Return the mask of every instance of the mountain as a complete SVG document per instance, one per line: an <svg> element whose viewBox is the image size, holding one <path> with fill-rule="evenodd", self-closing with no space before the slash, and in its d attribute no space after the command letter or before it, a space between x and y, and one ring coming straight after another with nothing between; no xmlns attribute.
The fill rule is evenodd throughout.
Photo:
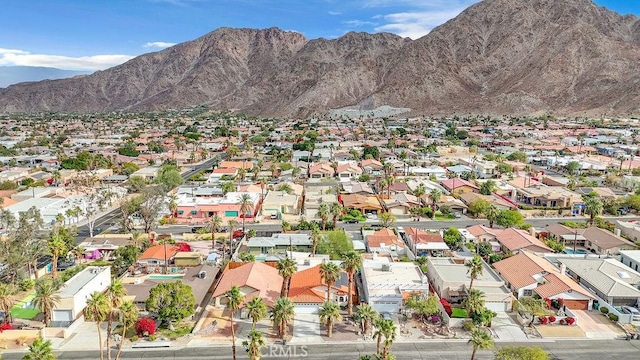
<svg viewBox="0 0 640 360"><path fill-rule="evenodd" d="M71 77L78 75L84 75L89 74L89 72L66 70L54 68L46 67L18 66L0 66L0 88L6 87L10 85L25 82L31 82L49 79L59 79Z"/></svg>
<svg viewBox="0 0 640 360"><path fill-rule="evenodd" d="M623 16L596 5L590 0L485 0L470 7L456 17L419 39L413 40L386 33L348 33L334 40L320 39L308 40L301 34L272 28L263 30L222 28L197 39L161 51L140 56L118 66L83 77L13 85L0 90L0 111L34 111L39 110L72 111L152 110L208 104L217 109L233 109L254 115L300 117L348 106L371 108L383 105L406 107L423 114L502 114L519 115L552 112L557 115L627 115L640 113L640 73L636 70L640 59L640 19L634 16Z"/></svg>

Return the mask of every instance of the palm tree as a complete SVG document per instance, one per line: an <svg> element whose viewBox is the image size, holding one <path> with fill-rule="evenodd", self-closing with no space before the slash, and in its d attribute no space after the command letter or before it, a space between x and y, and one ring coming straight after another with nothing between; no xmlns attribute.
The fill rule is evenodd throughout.
<svg viewBox="0 0 640 360"><path fill-rule="evenodd" d="M325 203L321 203L318 208L317 215L321 218L322 226L322 230L325 231L326 227L326 223L329 218L330 213L330 209L329 204Z"/></svg>
<svg viewBox="0 0 640 360"><path fill-rule="evenodd" d="M219 232L221 230L222 224L222 218L216 213L215 212L213 216L209 218L208 227L207 231L208 230L211 234L212 244L212 249L216 250L215 249L216 242L215 238L215 234ZM232 231L231 228L230 231Z"/></svg>
<svg viewBox="0 0 640 360"><path fill-rule="evenodd" d="M55 280L42 278L44 279L37 280L35 286L35 296L32 303L43 312L45 325L47 327L50 325L51 313L53 309L60 301L60 297L57 293L61 285Z"/></svg>
<svg viewBox="0 0 640 360"><path fill-rule="evenodd" d="M352 290L354 280L354 276L357 270L361 267L363 262L362 257L358 252L352 250L347 252L342 255L342 266L347 274L348 280L348 315L351 316L353 315L353 311Z"/></svg>
<svg viewBox="0 0 640 360"><path fill-rule="evenodd" d="M388 360L389 349L395 339L396 335L396 327L395 323L391 320L386 320L386 324L383 327L383 332L384 340L383 345L382 360Z"/></svg>
<svg viewBox="0 0 640 360"><path fill-rule="evenodd" d="M40 336L39 338L35 339L33 343L29 347L29 352L22 357L23 360L54 360L58 358L53 352L51 345L51 341L49 340L44 341Z"/></svg>
<svg viewBox="0 0 640 360"><path fill-rule="evenodd" d="M234 229L237 227L238 223L236 220L232 219L231 218L228 222L229 236L230 257L230 259L233 258L233 252L234 254L233 245L233 235L235 231ZM225 245L224 253L226 253L226 247Z"/></svg>
<svg viewBox="0 0 640 360"><path fill-rule="evenodd" d="M242 216L242 227L243 235L245 232L245 221L248 213L252 214L254 209L254 205L252 202L251 196L247 193L245 193L241 195L240 200L240 209L239 209Z"/></svg>
<svg viewBox="0 0 640 360"><path fill-rule="evenodd" d="M287 328L289 323L293 320L295 313L295 306L288 297L282 297L277 299L275 303L271 312L271 318L274 322L278 329L279 336L284 340L287 335Z"/></svg>
<svg viewBox="0 0 640 360"><path fill-rule="evenodd" d="M472 260L466 262L465 265L468 269L466 274L469 274L471 279L469 287L469 290L472 290L474 280L481 276L482 276L484 267L482 259L479 255L475 255Z"/></svg>
<svg viewBox="0 0 640 360"><path fill-rule="evenodd" d="M482 329L478 328L474 328L471 332L471 337L468 341L468 344L471 344L473 347L472 355L471 356L471 360L475 360L475 356L478 349L490 349L494 346L494 341L489 333Z"/></svg>
<svg viewBox="0 0 640 360"><path fill-rule="evenodd" d="M127 292L123 284L120 280L114 280L107 288L104 294L107 300L107 337L106 341L107 353L107 358L110 360L111 356L111 350L110 343L111 339L113 322L119 314L119 309L123 302L125 296Z"/></svg>
<svg viewBox="0 0 640 360"><path fill-rule="evenodd" d="M326 262L320 265L320 273L323 280L327 286L327 301L331 301L331 288L336 282L340 274L341 270L339 266L332 262Z"/></svg>
<svg viewBox="0 0 640 360"><path fill-rule="evenodd" d="M120 358L127 329L131 328L137 320L139 311L136 305L131 300L127 300L122 302L118 311L121 323L122 323L122 330L120 342L116 355L115 360L117 360Z"/></svg>
<svg viewBox="0 0 640 360"><path fill-rule="evenodd" d="M288 257L277 262L277 268L284 281L283 282L282 297L288 297L290 280L292 276L297 270L297 266L296 261Z"/></svg>
<svg viewBox="0 0 640 360"><path fill-rule="evenodd" d="M5 323L10 323L11 317L10 311L15 301L14 296L15 292L15 288L13 285L6 283L0 283L0 309L4 312L5 316Z"/></svg>
<svg viewBox="0 0 640 360"><path fill-rule="evenodd" d="M52 257L52 277L54 280L57 276L57 264L60 257L65 255L68 250L67 245L65 240L58 229L51 232L49 240L47 242L48 249Z"/></svg>
<svg viewBox="0 0 640 360"><path fill-rule="evenodd" d="M383 336L384 338L391 337L390 333L393 331L395 334L395 325L392 320L382 319L384 318L378 318L374 323L375 329L376 327L376 331L373 336L376 337L377 345L376 351L378 355L382 355L381 349L382 341Z"/></svg>
<svg viewBox="0 0 640 360"><path fill-rule="evenodd" d="M584 212L590 216L590 226L593 226L596 217L602 214L603 210L603 203L599 198L595 197L588 197L584 200L585 208Z"/></svg>
<svg viewBox="0 0 640 360"><path fill-rule="evenodd" d="M322 305L319 309L320 322L327 326L327 337L332 337L333 326L336 321L341 321L342 317L340 313L340 308L338 304L334 302L326 301Z"/></svg>
<svg viewBox="0 0 640 360"><path fill-rule="evenodd" d="M342 206L337 202L333 202L330 206L330 214L332 215L333 223L333 229L337 229L337 220L340 215L342 215Z"/></svg>
<svg viewBox="0 0 640 360"><path fill-rule="evenodd" d="M364 335L367 335L370 329L372 323L379 318L379 314L371 305L365 304L361 304L356 308L356 312L355 317L358 321L361 321L361 325L362 329Z"/></svg>
<svg viewBox="0 0 640 360"><path fill-rule="evenodd" d="M312 229L310 234L310 238L312 242L312 256L315 256L319 240L321 235L317 223L313 222Z"/></svg>
<svg viewBox="0 0 640 360"><path fill-rule="evenodd" d="M262 355L260 350L267 344L262 333L252 328L248 335L248 339L242 343L246 350L248 354L250 360L260 360Z"/></svg>
<svg viewBox="0 0 640 360"><path fill-rule="evenodd" d="M462 304L465 309L470 316L473 314L478 314L482 312L485 308L485 294L481 291L476 289L472 289L464 300Z"/></svg>
<svg viewBox="0 0 640 360"><path fill-rule="evenodd" d="M436 189L432 189L429 195L429 198L431 201L432 219L435 219L436 206L438 201L440 201L440 200L442 193L440 190Z"/></svg>
<svg viewBox="0 0 640 360"><path fill-rule="evenodd" d="M258 297L254 297L250 302L246 303L247 316L252 319L252 329L255 329L256 323L267 316L267 308L266 304L262 298Z"/></svg>
<svg viewBox="0 0 640 360"><path fill-rule="evenodd" d="M282 220L282 224L281 225L283 234L291 230L291 225L288 221L284 220Z"/></svg>
<svg viewBox="0 0 640 360"><path fill-rule="evenodd" d="M234 360L236 359L235 329L234 324L234 315L240 308L244 300L242 293L241 294L240 289L237 285L233 285L232 288L225 293L227 300L226 306L230 313L229 316L229 321L231 325L232 345L232 355Z"/></svg>
<svg viewBox="0 0 640 360"><path fill-rule="evenodd" d="M422 183L420 183L413 191L413 195L419 198L424 195L426 194L426 186Z"/></svg>
<svg viewBox="0 0 640 360"><path fill-rule="evenodd" d="M496 206L491 204L487 210L487 211L485 216L489 222L490 228L493 228L494 222L498 219L500 212Z"/></svg>
<svg viewBox="0 0 640 360"><path fill-rule="evenodd" d="M87 301L87 304L84 310L85 318L90 321L95 321L98 333L100 356L100 360L104 358L102 349L103 349L102 335L100 327L100 323L106 321L109 306L107 297L102 293L97 292L93 292L90 297Z"/></svg>

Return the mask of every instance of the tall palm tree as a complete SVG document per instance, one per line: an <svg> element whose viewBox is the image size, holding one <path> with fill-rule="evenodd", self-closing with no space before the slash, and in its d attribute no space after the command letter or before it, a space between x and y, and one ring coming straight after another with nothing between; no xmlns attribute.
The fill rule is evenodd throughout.
<svg viewBox="0 0 640 360"><path fill-rule="evenodd" d="M500 210L494 205L490 205L486 213L486 217L489 222L490 228L493 228L493 226L495 222L498 218L500 213Z"/></svg>
<svg viewBox="0 0 640 360"><path fill-rule="evenodd" d="M123 284L120 280L114 280L107 288L104 294L107 300L107 330L106 335L107 359L111 360L111 349L110 345L113 328L113 323L119 315L119 309L123 302L127 292Z"/></svg>
<svg viewBox="0 0 640 360"><path fill-rule="evenodd" d="M470 281L469 290L472 290L474 280L481 276L482 276L484 267L482 259L479 255L475 255L472 260L466 262L465 265L468 269L466 273L470 275Z"/></svg>
<svg viewBox="0 0 640 360"><path fill-rule="evenodd" d="M392 320L386 320L386 324L383 327L383 336L384 336L382 356L382 360L388 360L389 349L394 341L396 336L396 332L397 328L395 324Z"/></svg>
<svg viewBox="0 0 640 360"><path fill-rule="evenodd" d="M215 212L213 216L209 218L208 227L207 231L208 230L211 234L212 245L212 249L215 250L216 241L215 238L215 234L219 232L221 230L222 224L222 218L218 215L219 214ZM230 231L232 231L231 228Z"/></svg>
<svg viewBox="0 0 640 360"><path fill-rule="evenodd" d="M35 286L35 296L32 303L43 312L45 325L47 328L50 323L52 310L60 301L60 297L57 293L61 285L55 280L43 278L44 279L37 280Z"/></svg>
<svg viewBox="0 0 640 360"><path fill-rule="evenodd" d="M120 340L120 344L118 348L118 352L116 354L115 360L117 360L120 358L127 329L133 327L138 318L139 311L136 305L131 300L123 301L118 311L120 320L122 324L122 331Z"/></svg>
<svg viewBox="0 0 640 360"><path fill-rule="evenodd" d="M392 320L382 319L384 318L379 318L374 322L374 326L376 329L374 336L377 342L377 346L376 351L378 355L382 355L381 349L382 347L382 338L390 334L392 328L395 333L395 325Z"/></svg>
<svg viewBox="0 0 640 360"><path fill-rule="evenodd" d="M327 326L327 337L332 337L333 326L336 321L341 321L342 317L340 313L340 308L338 304L330 301L325 301L319 309L320 322Z"/></svg>
<svg viewBox="0 0 640 360"><path fill-rule="evenodd" d="M240 210L239 208L242 218L242 230L244 234L245 232L245 223L247 215L247 213L253 214L254 206L251 197L248 193L245 193L241 195L240 200Z"/></svg>
<svg viewBox="0 0 640 360"><path fill-rule="evenodd" d="M275 303L271 312L271 318L278 329L278 333L281 338L285 339L287 335L287 328L289 323L293 320L295 313L295 307L293 303L290 299L285 297L280 297L282 298L277 299Z"/></svg>
<svg viewBox="0 0 640 360"><path fill-rule="evenodd" d="M420 183L413 191L413 195L419 198L424 195L426 194L426 186L422 183Z"/></svg>
<svg viewBox="0 0 640 360"><path fill-rule="evenodd" d="M342 266L347 274L348 280L348 315L351 316L353 315L353 309L352 290L354 279L355 274L357 270L361 267L363 262L362 257L358 252L352 250L347 252L342 255Z"/></svg>
<svg viewBox="0 0 640 360"><path fill-rule="evenodd" d="M51 341L46 339L46 341L39 337L29 346L29 352L22 357L23 360L54 360L58 357L55 355L51 346Z"/></svg>
<svg viewBox="0 0 640 360"><path fill-rule="evenodd" d="M470 316L473 314L478 314L482 312L485 308L485 294L481 291L476 289L472 289L464 300L463 299L462 305Z"/></svg>
<svg viewBox="0 0 640 360"><path fill-rule="evenodd" d="M335 284L338 279L340 275L341 270L339 266L332 262L326 262L320 265L320 273L323 280L327 286L327 301L331 301L331 287Z"/></svg>
<svg viewBox="0 0 640 360"><path fill-rule="evenodd" d="M252 328L248 335L248 339L242 342L245 347L248 354L250 360L260 360L262 355L261 350L266 344L266 342L262 333Z"/></svg>
<svg viewBox="0 0 640 360"><path fill-rule="evenodd" d="M368 334L370 329L373 322L379 318L379 314L371 305L367 304L360 304L356 309L355 318L361 322L361 328L364 335Z"/></svg>
<svg viewBox="0 0 640 360"><path fill-rule="evenodd" d="M5 323L10 323L11 317L10 311L15 301L14 295L15 293L15 288L12 284L4 283L0 283L0 309L4 312L5 316Z"/></svg>
<svg viewBox="0 0 640 360"><path fill-rule="evenodd" d="M67 244L64 238L58 229L53 229L55 230L51 232L50 237L47 242L49 252L52 256L52 277L54 280L57 276L57 267L58 259L62 256L66 255L67 251Z"/></svg>
<svg viewBox="0 0 640 360"><path fill-rule="evenodd" d="M337 229L337 221L338 217L342 215L343 208L342 207L338 202L333 202L330 206L330 212L332 216L333 224L333 229Z"/></svg>
<svg viewBox="0 0 640 360"><path fill-rule="evenodd" d="M432 219L435 219L436 206L438 201L440 201L440 200L442 193L440 190L436 189L432 189L429 195L429 198L431 201Z"/></svg>
<svg viewBox="0 0 640 360"><path fill-rule="evenodd" d="M229 320L231 325L232 345L232 352L233 360L237 359L236 358L235 330L234 323L234 317L235 313L239 310L244 300L242 293L241 294L240 289L237 285L233 285L232 288L225 293L227 300L226 306L229 311Z"/></svg>
<svg viewBox="0 0 640 360"><path fill-rule="evenodd" d="M585 208L584 212L590 216L590 226L593 226L596 217L602 214L603 210L603 203L599 198L595 197L588 197L584 200Z"/></svg>
<svg viewBox="0 0 640 360"><path fill-rule="evenodd" d="M248 317L252 319L252 329L255 329L256 323L268 315L268 310L266 304L262 298L258 297L254 297L253 299L246 304L247 313Z"/></svg>
<svg viewBox="0 0 640 360"><path fill-rule="evenodd" d="M312 256L315 256L319 240L320 240L320 235L321 237L320 231L317 225L318 224L314 222L312 226L312 229L310 234L310 238L312 242Z"/></svg>
<svg viewBox="0 0 640 360"><path fill-rule="evenodd" d="M489 333L482 329L478 328L474 328L471 332L471 337L467 343L472 345L473 349L471 357L471 360L475 360L475 356L478 349L482 350L483 349L489 349L493 348L494 341Z"/></svg>
<svg viewBox="0 0 640 360"><path fill-rule="evenodd" d="M277 262L276 266L280 275L283 277L283 282L282 297L288 297L290 281L292 276L297 270L297 266L296 261L288 257Z"/></svg>
<svg viewBox="0 0 640 360"><path fill-rule="evenodd" d="M85 318L90 321L95 321L97 329L98 334L100 355L100 360L104 360L103 350L103 346L102 335L100 327L100 324L106 320L108 314L109 306L107 297L102 293L97 292L93 292L90 297L87 301L87 304L84 310Z"/></svg>
<svg viewBox="0 0 640 360"><path fill-rule="evenodd" d="M322 223L322 230L325 231L326 229L326 223L329 218L330 212L330 208L328 203L321 203L318 208L317 214L320 218Z"/></svg>

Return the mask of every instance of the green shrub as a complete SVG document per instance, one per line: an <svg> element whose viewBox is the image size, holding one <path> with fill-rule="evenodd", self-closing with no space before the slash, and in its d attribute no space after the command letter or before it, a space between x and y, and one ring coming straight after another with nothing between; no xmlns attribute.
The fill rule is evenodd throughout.
<svg viewBox="0 0 640 360"><path fill-rule="evenodd" d="M610 320L615 321L617 322L619 318L616 314L610 313L609 312L608 316Z"/></svg>
<svg viewBox="0 0 640 360"><path fill-rule="evenodd" d="M156 341L157 339L157 335L155 334L150 335L148 337L148 341Z"/></svg>
<svg viewBox="0 0 640 360"><path fill-rule="evenodd" d="M138 341L138 337L137 335L133 335L130 339L131 342L135 342Z"/></svg>
<svg viewBox="0 0 640 360"><path fill-rule="evenodd" d="M35 285L35 281L31 279L25 279L19 283L19 289L22 291L29 291L33 289Z"/></svg>
<svg viewBox="0 0 640 360"><path fill-rule="evenodd" d="M609 312L608 308L604 307L600 307L600 311L601 313L606 315L606 314L610 313Z"/></svg>
<svg viewBox="0 0 640 360"><path fill-rule="evenodd" d="M463 329L466 331L471 331L474 327L475 329L475 324L470 320L466 320L468 321L464 321L462 325L463 325Z"/></svg>

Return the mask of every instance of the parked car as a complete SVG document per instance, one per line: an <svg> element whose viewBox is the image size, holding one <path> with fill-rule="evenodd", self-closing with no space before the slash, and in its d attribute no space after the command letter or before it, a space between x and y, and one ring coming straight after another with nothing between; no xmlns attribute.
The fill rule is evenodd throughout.
<svg viewBox="0 0 640 360"><path fill-rule="evenodd" d="M354 224L359 223L358 219L352 218L353 219L348 219L344 221L345 223Z"/></svg>
<svg viewBox="0 0 640 360"><path fill-rule="evenodd" d="M270 219L276 219L278 218L278 214L276 213L271 213L270 215Z"/></svg>
<svg viewBox="0 0 640 360"><path fill-rule="evenodd" d="M621 312L624 314L628 314L632 315L632 320L635 321L640 321L640 310L639 310L636 308L629 306L621 306Z"/></svg>
<svg viewBox="0 0 640 360"><path fill-rule="evenodd" d="M197 233L200 229L204 229L205 228L201 226L199 227L192 227L191 230L192 233Z"/></svg>

